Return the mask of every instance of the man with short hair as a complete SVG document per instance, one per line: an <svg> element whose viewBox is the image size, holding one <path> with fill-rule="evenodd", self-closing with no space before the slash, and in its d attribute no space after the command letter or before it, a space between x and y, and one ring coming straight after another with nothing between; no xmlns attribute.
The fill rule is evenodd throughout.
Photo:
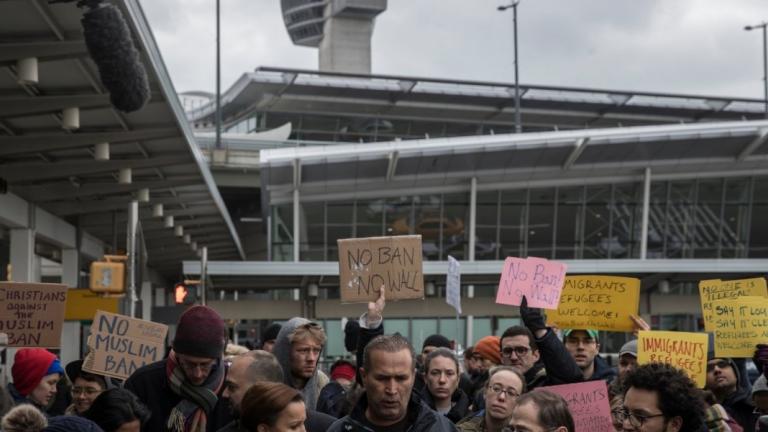
<svg viewBox="0 0 768 432"><path fill-rule="evenodd" d="M512 430L523 431L573 432L575 431L575 424L565 399L561 395L543 390L528 393L520 397L516 405L509 425Z"/></svg>
<svg viewBox="0 0 768 432"><path fill-rule="evenodd" d="M273 353L282 367L284 375L284 383L300 391L303 395L305 404L308 410L316 410L318 398L322 389L329 381L328 377L318 369L318 362L326 340L325 333L321 326L304 318L297 317L290 320L282 326L274 345Z"/></svg>
<svg viewBox="0 0 768 432"><path fill-rule="evenodd" d="M624 431L653 432L697 432L704 428L704 406L700 393L686 373L668 364L652 363L641 366L626 375L624 382L624 408L618 415Z"/></svg>
<svg viewBox="0 0 768 432"><path fill-rule="evenodd" d="M124 388L134 393L151 411L151 416L142 429L146 431L202 432L218 430L231 421L231 414L225 403L220 398L226 373L226 366L222 359L226 340L225 323L215 310L206 306L192 306L183 313L179 320L171 351L167 358L144 366L135 371L125 382Z"/></svg>
<svg viewBox="0 0 768 432"><path fill-rule="evenodd" d="M454 431L455 427L447 418L430 409L413 390L416 368L415 354L409 342L399 334L378 336L368 343L364 350L363 365L360 372L365 392L361 396L352 413L336 421L328 431L335 432L371 431L376 432L429 432Z"/></svg>
<svg viewBox="0 0 768 432"><path fill-rule="evenodd" d="M723 406L733 419L742 426L745 432L754 432L756 418L751 398L751 387L746 379L742 380L742 370L733 358L714 358L714 353L711 349L708 354L707 373L705 389L711 391L715 396L719 404ZM739 359L740 363L745 360Z"/></svg>
<svg viewBox="0 0 768 432"><path fill-rule="evenodd" d="M514 368L525 377L527 388L532 389L543 386L578 382L583 379L581 371L570 356L554 331L545 324L544 318L539 309L527 307L527 299L524 297L520 307L521 318L525 326L513 326L507 329L502 335L500 341L501 363Z"/></svg>
<svg viewBox="0 0 768 432"><path fill-rule="evenodd" d="M624 344L620 349L618 355L618 366L617 368L618 374L614 380L609 384L609 392L611 397L623 393L623 380L627 374L633 371L637 368L637 349L638 343L637 338Z"/></svg>
<svg viewBox="0 0 768 432"><path fill-rule="evenodd" d="M519 396L526 391L526 387L523 376L514 368L510 366L496 366L489 371L489 378L484 390L485 409L463 420L456 425L461 432L501 432L509 421Z"/></svg>
<svg viewBox="0 0 768 432"><path fill-rule="evenodd" d="M584 381L592 381L603 380L609 383L614 380L616 376L616 372L599 354L600 344L598 338L598 331L591 329L567 329L563 331L565 348L570 354L577 366L581 369Z"/></svg>
<svg viewBox="0 0 768 432"><path fill-rule="evenodd" d="M229 400L234 420L217 432L246 432L240 422L242 399L249 388L258 382L283 382L283 371L275 356L263 350L254 350L237 356L233 359L225 381L225 387L222 397ZM335 419L327 415L309 410L307 410L307 417L304 424L308 432L325 432Z"/></svg>

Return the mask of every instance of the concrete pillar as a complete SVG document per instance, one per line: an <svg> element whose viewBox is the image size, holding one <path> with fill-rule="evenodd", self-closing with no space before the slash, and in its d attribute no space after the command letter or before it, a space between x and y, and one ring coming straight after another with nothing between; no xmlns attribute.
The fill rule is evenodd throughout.
<svg viewBox="0 0 768 432"><path fill-rule="evenodd" d="M10 256L10 261L12 268L12 280L18 282L38 282L40 273L39 268L39 261L35 259L35 231L31 229L11 229Z"/></svg>
<svg viewBox="0 0 768 432"><path fill-rule="evenodd" d="M142 307L142 319L147 320L152 320L152 312L153 294L152 283L149 281L144 281L141 287L140 296Z"/></svg>
<svg viewBox="0 0 768 432"><path fill-rule="evenodd" d="M153 306L158 307L162 307L167 305L166 298L166 288L162 287L164 288L156 288L154 291L155 296Z"/></svg>
<svg viewBox="0 0 768 432"><path fill-rule="evenodd" d="M644 182L643 197L641 221L640 255L640 259L645 260L647 257L647 249L648 241L650 201L651 181L651 169L646 167L644 175Z"/></svg>
<svg viewBox="0 0 768 432"><path fill-rule="evenodd" d="M79 288L79 251L75 249L64 249L62 252L62 284L66 285L71 288Z"/></svg>
<svg viewBox="0 0 768 432"><path fill-rule="evenodd" d="M62 332L60 354L60 359L63 367L70 362L81 358L81 323L78 321L64 321L62 328Z"/></svg>
<svg viewBox="0 0 768 432"><path fill-rule="evenodd" d="M469 251L468 262L475 262L476 236L477 190L477 177L471 178L470 191L469 238ZM466 345L468 346L472 345L473 339L473 315L466 315ZM467 298L474 298L474 285L469 285L467 288Z"/></svg>

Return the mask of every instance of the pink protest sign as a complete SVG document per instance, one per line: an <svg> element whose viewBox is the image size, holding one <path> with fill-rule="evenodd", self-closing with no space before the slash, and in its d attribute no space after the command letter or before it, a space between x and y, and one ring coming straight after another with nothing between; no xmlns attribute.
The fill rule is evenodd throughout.
<svg viewBox="0 0 768 432"><path fill-rule="evenodd" d="M526 295L529 307L533 307L547 309L557 309L560 301L560 297L564 285L567 266L563 263L536 258L530 258L526 261L533 263L534 267L530 290Z"/></svg>
<svg viewBox="0 0 768 432"><path fill-rule="evenodd" d="M608 391L606 382L602 380L580 383L536 388L535 391L548 391L562 396L566 401L575 423L575 432L613 432L612 421Z"/></svg>
<svg viewBox="0 0 768 432"><path fill-rule="evenodd" d="M525 259L513 257L506 257L501 276L497 293L496 303L515 306L519 306L522 300L522 296L526 294L530 291L534 267L531 262Z"/></svg>
<svg viewBox="0 0 768 432"><path fill-rule="evenodd" d="M528 307L551 309L557 309L565 279L566 269L565 264L540 258L529 258L525 259L514 257L507 257L502 271L495 303L515 306L519 306L524 294L528 300Z"/></svg>

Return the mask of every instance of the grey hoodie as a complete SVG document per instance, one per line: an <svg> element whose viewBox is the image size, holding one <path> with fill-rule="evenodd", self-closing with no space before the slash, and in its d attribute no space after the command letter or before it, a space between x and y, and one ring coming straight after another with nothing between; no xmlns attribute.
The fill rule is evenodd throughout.
<svg viewBox="0 0 768 432"><path fill-rule="evenodd" d="M304 399L307 410L316 410L317 400L321 390L329 381L327 376L317 368L314 374L307 382L303 389L299 389L294 383L291 371L290 353L291 349L290 335L294 332L297 327L311 322L305 318L297 317L293 318L283 325L275 341L273 352L284 372L284 383L301 391Z"/></svg>

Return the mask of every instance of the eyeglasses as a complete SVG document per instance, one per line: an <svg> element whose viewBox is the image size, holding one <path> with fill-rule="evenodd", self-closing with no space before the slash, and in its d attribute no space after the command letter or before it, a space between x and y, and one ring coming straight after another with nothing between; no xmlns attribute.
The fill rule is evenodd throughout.
<svg viewBox="0 0 768 432"><path fill-rule="evenodd" d="M718 360L717 362L713 363L708 363L706 369L707 372L712 372L715 368L716 367L720 369L724 369L731 366L729 362L725 360Z"/></svg>
<svg viewBox="0 0 768 432"><path fill-rule="evenodd" d="M634 413L629 412L629 411L625 409L623 410L616 410L613 414L615 415L617 420L622 422L628 420L630 424L633 428L638 429L642 427L645 422L649 419L657 417L662 417L665 415L662 413L654 415L641 415Z"/></svg>
<svg viewBox="0 0 768 432"><path fill-rule="evenodd" d="M204 372L208 372L216 365L216 359L203 362L192 362L185 359L179 357L178 362L182 369L186 371L192 371L196 369L199 369Z"/></svg>
<svg viewBox="0 0 768 432"><path fill-rule="evenodd" d="M507 358L511 358L512 353L516 353L517 357L522 357L526 355L530 352L530 348L524 346L520 346L514 347L509 346L502 348L501 353L503 357Z"/></svg>
<svg viewBox="0 0 768 432"><path fill-rule="evenodd" d="M520 395L515 389L509 388L505 389L502 385L498 384L494 384L493 386L488 387L497 397L504 393L508 397L512 399L517 399Z"/></svg>
<svg viewBox="0 0 768 432"><path fill-rule="evenodd" d="M88 396L94 396L101 393L102 391L103 390L87 387L74 387L71 389L71 393L73 396L77 396L81 394L84 394Z"/></svg>

